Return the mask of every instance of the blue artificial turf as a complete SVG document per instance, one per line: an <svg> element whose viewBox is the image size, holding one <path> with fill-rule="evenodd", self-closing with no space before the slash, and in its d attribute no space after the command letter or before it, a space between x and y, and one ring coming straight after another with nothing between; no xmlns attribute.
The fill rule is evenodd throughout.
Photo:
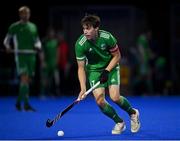
<svg viewBox="0 0 180 141"><path fill-rule="evenodd" d="M121 135L112 135L110 130L114 127L114 122L110 119L101 113L94 100L92 96L88 96L84 101L82 101L62 117L55 125L48 129L45 125L46 120L49 118L51 119L75 100L75 97L70 96L68 97L63 96L55 99L50 98L50 97L45 100L41 100L37 97L30 97L30 101L31 105L37 109L37 112L29 112L21 111L23 112L16 111L15 107L15 103L16 97L0 97L0 140L67 140L180 140L180 97L176 96L153 96L135 97L129 96L127 98L135 108L138 108L140 112L140 118L142 126L138 133L131 133L130 128L130 123L128 114L120 109L118 106L111 102L111 100L107 97L108 102L115 108L118 113L126 122L127 128ZM58 137L57 134L58 130L63 130L65 134L63 137Z"/></svg>

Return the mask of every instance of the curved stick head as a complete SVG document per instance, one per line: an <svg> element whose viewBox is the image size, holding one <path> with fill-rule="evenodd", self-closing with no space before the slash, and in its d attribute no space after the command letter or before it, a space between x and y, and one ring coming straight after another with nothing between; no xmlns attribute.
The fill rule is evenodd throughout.
<svg viewBox="0 0 180 141"><path fill-rule="evenodd" d="M52 122L49 118L46 122L46 127L51 127L53 124L53 120Z"/></svg>

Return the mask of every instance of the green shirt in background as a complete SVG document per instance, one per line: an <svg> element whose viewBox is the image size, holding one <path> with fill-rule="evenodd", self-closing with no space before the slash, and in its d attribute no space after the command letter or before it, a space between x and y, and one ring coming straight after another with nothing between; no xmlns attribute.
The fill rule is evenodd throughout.
<svg viewBox="0 0 180 141"><path fill-rule="evenodd" d="M57 55L58 41L55 39L46 39L44 42L43 46L45 58L45 61L48 69L49 68L55 69L57 65Z"/></svg>
<svg viewBox="0 0 180 141"><path fill-rule="evenodd" d="M8 30L8 34L11 36L13 36L14 46L15 44L15 49L19 49L17 50L24 49L34 49L36 41L37 41L38 35L37 28L35 24L31 22L23 23L19 22L15 22L17 23L14 23L10 26Z"/></svg>
<svg viewBox="0 0 180 141"><path fill-rule="evenodd" d="M150 58L149 49L149 43L145 35L140 35L137 41L137 45L143 47L144 53L144 59L147 64Z"/></svg>
<svg viewBox="0 0 180 141"><path fill-rule="evenodd" d="M15 58L17 70L18 75L20 75L23 73L25 73L29 75L29 76L33 76L35 73L36 54L35 53L29 54L19 54L15 51L18 50L29 50L31 51L35 49L36 48L41 48L41 43L39 39L38 34L37 28L35 24L29 21L25 23L22 23L21 20L10 25L9 29L8 27L8 32L6 38L7 44L8 42L8 40L12 38L13 39L15 54Z"/></svg>

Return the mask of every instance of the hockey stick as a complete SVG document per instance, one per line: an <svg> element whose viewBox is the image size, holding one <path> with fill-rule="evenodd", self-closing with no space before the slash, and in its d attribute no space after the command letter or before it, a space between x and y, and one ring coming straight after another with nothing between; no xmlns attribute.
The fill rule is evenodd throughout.
<svg viewBox="0 0 180 141"><path fill-rule="evenodd" d="M10 50L8 51L4 50L0 50L0 52L11 53L24 54L36 54L38 52L34 50L23 49L21 50Z"/></svg>
<svg viewBox="0 0 180 141"><path fill-rule="evenodd" d="M56 115L56 117L52 120L48 119L46 122L46 126L49 127L50 127L56 123L61 117L71 109L82 100L80 99L75 99L77 100L73 101L73 103L66 107L63 111ZM87 91L86 91L84 95L86 96L94 90L100 83L100 82L99 80L96 84Z"/></svg>

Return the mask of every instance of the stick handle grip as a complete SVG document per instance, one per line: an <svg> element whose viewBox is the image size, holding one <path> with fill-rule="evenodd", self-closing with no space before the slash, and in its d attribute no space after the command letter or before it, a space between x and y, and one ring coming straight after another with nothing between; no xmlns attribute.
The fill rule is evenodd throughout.
<svg viewBox="0 0 180 141"><path fill-rule="evenodd" d="M86 96L94 90L100 83L100 81L99 81L94 85L82 95L82 98ZM83 99L77 98L79 99L75 100L79 102L79 101Z"/></svg>
<svg viewBox="0 0 180 141"><path fill-rule="evenodd" d="M89 90L85 92L85 95L87 95L95 89L100 83L100 81L99 81L94 85L89 89Z"/></svg>

